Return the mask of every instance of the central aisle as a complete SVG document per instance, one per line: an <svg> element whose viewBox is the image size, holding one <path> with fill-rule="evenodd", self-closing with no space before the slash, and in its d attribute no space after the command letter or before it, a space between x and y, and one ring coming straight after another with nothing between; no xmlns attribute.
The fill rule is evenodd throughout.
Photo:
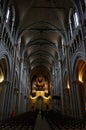
<svg viewBox="0 0 86 130"><path fill-rule="evenodd" d="M35 127L34 130L51 130L51 129L44 116L42 118L41 113L41 111L39 111L36 121Z"/></svg>

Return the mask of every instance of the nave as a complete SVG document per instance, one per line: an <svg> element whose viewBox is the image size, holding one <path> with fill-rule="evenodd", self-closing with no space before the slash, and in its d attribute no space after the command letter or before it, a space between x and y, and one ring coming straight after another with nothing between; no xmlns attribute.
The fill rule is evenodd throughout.
<svg viewBox="0 0 86 130"><path fill-rule="evenodd" d="M11 119L12 118L5 120L3 120L0 125L0 130L86 130L86 118L82 120L76 119L61 115L61 114L52 110L50 111L42 112L44 111L40 111L36 110L38 111L32 111L26 112L20 115L16 116L15 117Z"/></svg>
<svg viewBox="0 0 86 130"><path fill-rule="evenodd" d="M0 124L0 130L49 130L86 130L86 0L0 0ZM13 110L16 114L14 118L10 117ZM43 119L41 118L41 114L38 110L43 110ZM59 113L56 112L59 111Z"/></svg>

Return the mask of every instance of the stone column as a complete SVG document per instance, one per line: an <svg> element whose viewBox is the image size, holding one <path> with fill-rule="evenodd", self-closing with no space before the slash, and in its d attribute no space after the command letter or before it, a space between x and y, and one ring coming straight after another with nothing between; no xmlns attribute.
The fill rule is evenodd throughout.
<svg viewBox="0 0 86 130"><path fill-rule="evenodd" d="M71 115L70 116L74 117L75 114L74 109L75 111L74 100L74 93L73 86L74 86L73 82L71 82L72 86L71 84L70 91L70 109Z"/></svg>
<svg viewBox="0 0 86 130"><path fill-rule="evenodd" d="M84 93L83 94L84 98L85 110L86 112L86 79L84 82L83 80L83 85Z"/></svg>
<svg viewBox="0 0 86 130"><path fill-rule="evenodd" d="M23 63L24 59L22 58L20 58L20 62L19 75L20 76L19 79L19 99L18 112L20 112L21 108L20 109L21 105L21 94L22 96L21 92L22 93L21 89L21 85L22 75Z"/></svg>
<svg viewBox="0 0 86 130"><path fill-rule="evenodd" d="M6 91L9 83L8 81L2 81L4 82L0 83L0 120L4 119L5 117L6 119L6 115L5 115L7 111L6 111L5 107L7 106L5 106L7 99L6 101L7 98L6 93L8 92Z"/></svg>
<svg viewBox="0 0 86 130"><path fill-rule="evenodd" d="M19 93L19 89L18 88L14 88L15 101L14 102L14 108L16 112L17 114L18 112L18 103Z"/></svg>
<svg viewBox="0 0 86 130"><path fill-rule="evenodd" d="M74 101L73 106L74 104L74 117L78 118L82 118L82 109L83 99L81 102L82 97L80 96L83 96L79 93L82 93L81 90L82 92L81 88L83 87L82 83L76 80L76 81L73 82L73 91Z"/></svg>
<svg viewBox="0 0 86 130"><path fill-rule="evenodd" d="M71 20L69 21L70 29L71 37L73 37L73 35L72 24Z"/></svg>
<svg viewBox="0 0 86 130"><path fill-rule="evenodd" d="M13 66L12 76L11 89L10 94L11 98L10 99L10 114L13 110L11 109L15 109L13 107L13 101L14 95L14 91L15 85L14 87L15 83L16 71L17 60L18 48L19 50L18 45L19 44L15 44L14 48L15 46L14 50L15 48L14 53Z"/></svg>
<svg viewBox="0 0 86 130"><path fill-rule="evenodd" d="M56 94L56 90L55 92L56 88L56 79L55 68L55 62L54 64L54 80L53 78L54 86L54 95Z"/></svg>
<svg viewBox="0 0 86 130"><path fill-rule="evenodd" d="M5 82L6 91L5 96L3 111L4 115L3 114L4 118L8 118L9 114L9 106L8 108L9 100L9 93L10 95L9 91L10 87L10 83L6 81Z"/></svg>
<svg viewBox="0 0 86 130"><path fill-rule="evenodd" d="M67 40L67 45L65 45L66 55L67 71L68 75L68 76L70 88L69 94L70 104L69 108L70 110L70 115L74 116L73 115L73 95L72 86L72 82L73 78L72 80L72 74L70 62L69 52L69 48L68 37Z"/></svg>
<svg viewBox="0 0 86 130"><path fill-rule="evenodd" d="M12 20L11 32L11 36L13 34L14 24L15 20L14 22L14 17Z"/></svg>
<svg viewBox="0 0 86 130"><path fill-rule="evenodd" d="M64 102L63 97L64 99L63 94L63 79L62 66L62 61L63 60L59 59L60 67L61 80L61 87L60 85L61 89L61 108L62 106L61 110L62 108L62 112L64 115Z"/></svg>

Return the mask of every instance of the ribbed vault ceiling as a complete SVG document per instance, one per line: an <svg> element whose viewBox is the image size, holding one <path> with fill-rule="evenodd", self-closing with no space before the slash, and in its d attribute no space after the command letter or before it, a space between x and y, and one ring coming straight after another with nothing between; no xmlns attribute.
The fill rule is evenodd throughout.
<svg viewBox="0 0 86 130"><path fill-rule="evenodd" d="M49 70L50 70L53 64L56 59L56 54L58 58L57 45L60 44L60 38L63 37L65 38L66 28L68 21L69 10L74 6L72 0L10 0L10 4L13 4L15 7L16 15L16 19L17 23L16 28L17 28L16 35L17 40L20 39L21 39L21 46L23 43L23 46L28 55L28 58L31 70L37 67L38 66L44 66Z"/></svg>

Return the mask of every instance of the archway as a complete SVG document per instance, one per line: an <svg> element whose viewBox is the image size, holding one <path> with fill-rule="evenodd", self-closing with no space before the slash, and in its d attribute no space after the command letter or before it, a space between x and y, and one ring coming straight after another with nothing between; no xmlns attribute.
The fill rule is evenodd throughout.
<svg viewBox="0 0 86 130"><path fill-rule="evenodd" d="M9 93L8 95L9 92L9 90L8 83L9 85L8 76L9 74L8 73L6 60L3 58L1 59L0 60L0 120L4 119L4 117L8 116L8 103L7 98L9 97Z"/></svg>
<svg viewBox="0 0 86 130"><path fill-rule="evenodd" d="M80 117L84 117L86 114L86 62L84 60L80 59L79 59L77 63L76 61L76 65L74 71L74 79L75 77L74 82L74 90L75 94L74 95L74 99L76 99L75 104L77 116L79 114ZM78 111L77 109L78 107Z"/></svg>
<svg viewBox="0 0 86 130"><path fill-rule="evenodd" d="M81 103L82 107L83 115L85 111L86 114L86 62L82 60L80 60L78 64L77 70L78 72L78 80L82 83L80 84L79 85L80 89L79 87L80 91L79 89L80 97L82 104Z"/></svg>

